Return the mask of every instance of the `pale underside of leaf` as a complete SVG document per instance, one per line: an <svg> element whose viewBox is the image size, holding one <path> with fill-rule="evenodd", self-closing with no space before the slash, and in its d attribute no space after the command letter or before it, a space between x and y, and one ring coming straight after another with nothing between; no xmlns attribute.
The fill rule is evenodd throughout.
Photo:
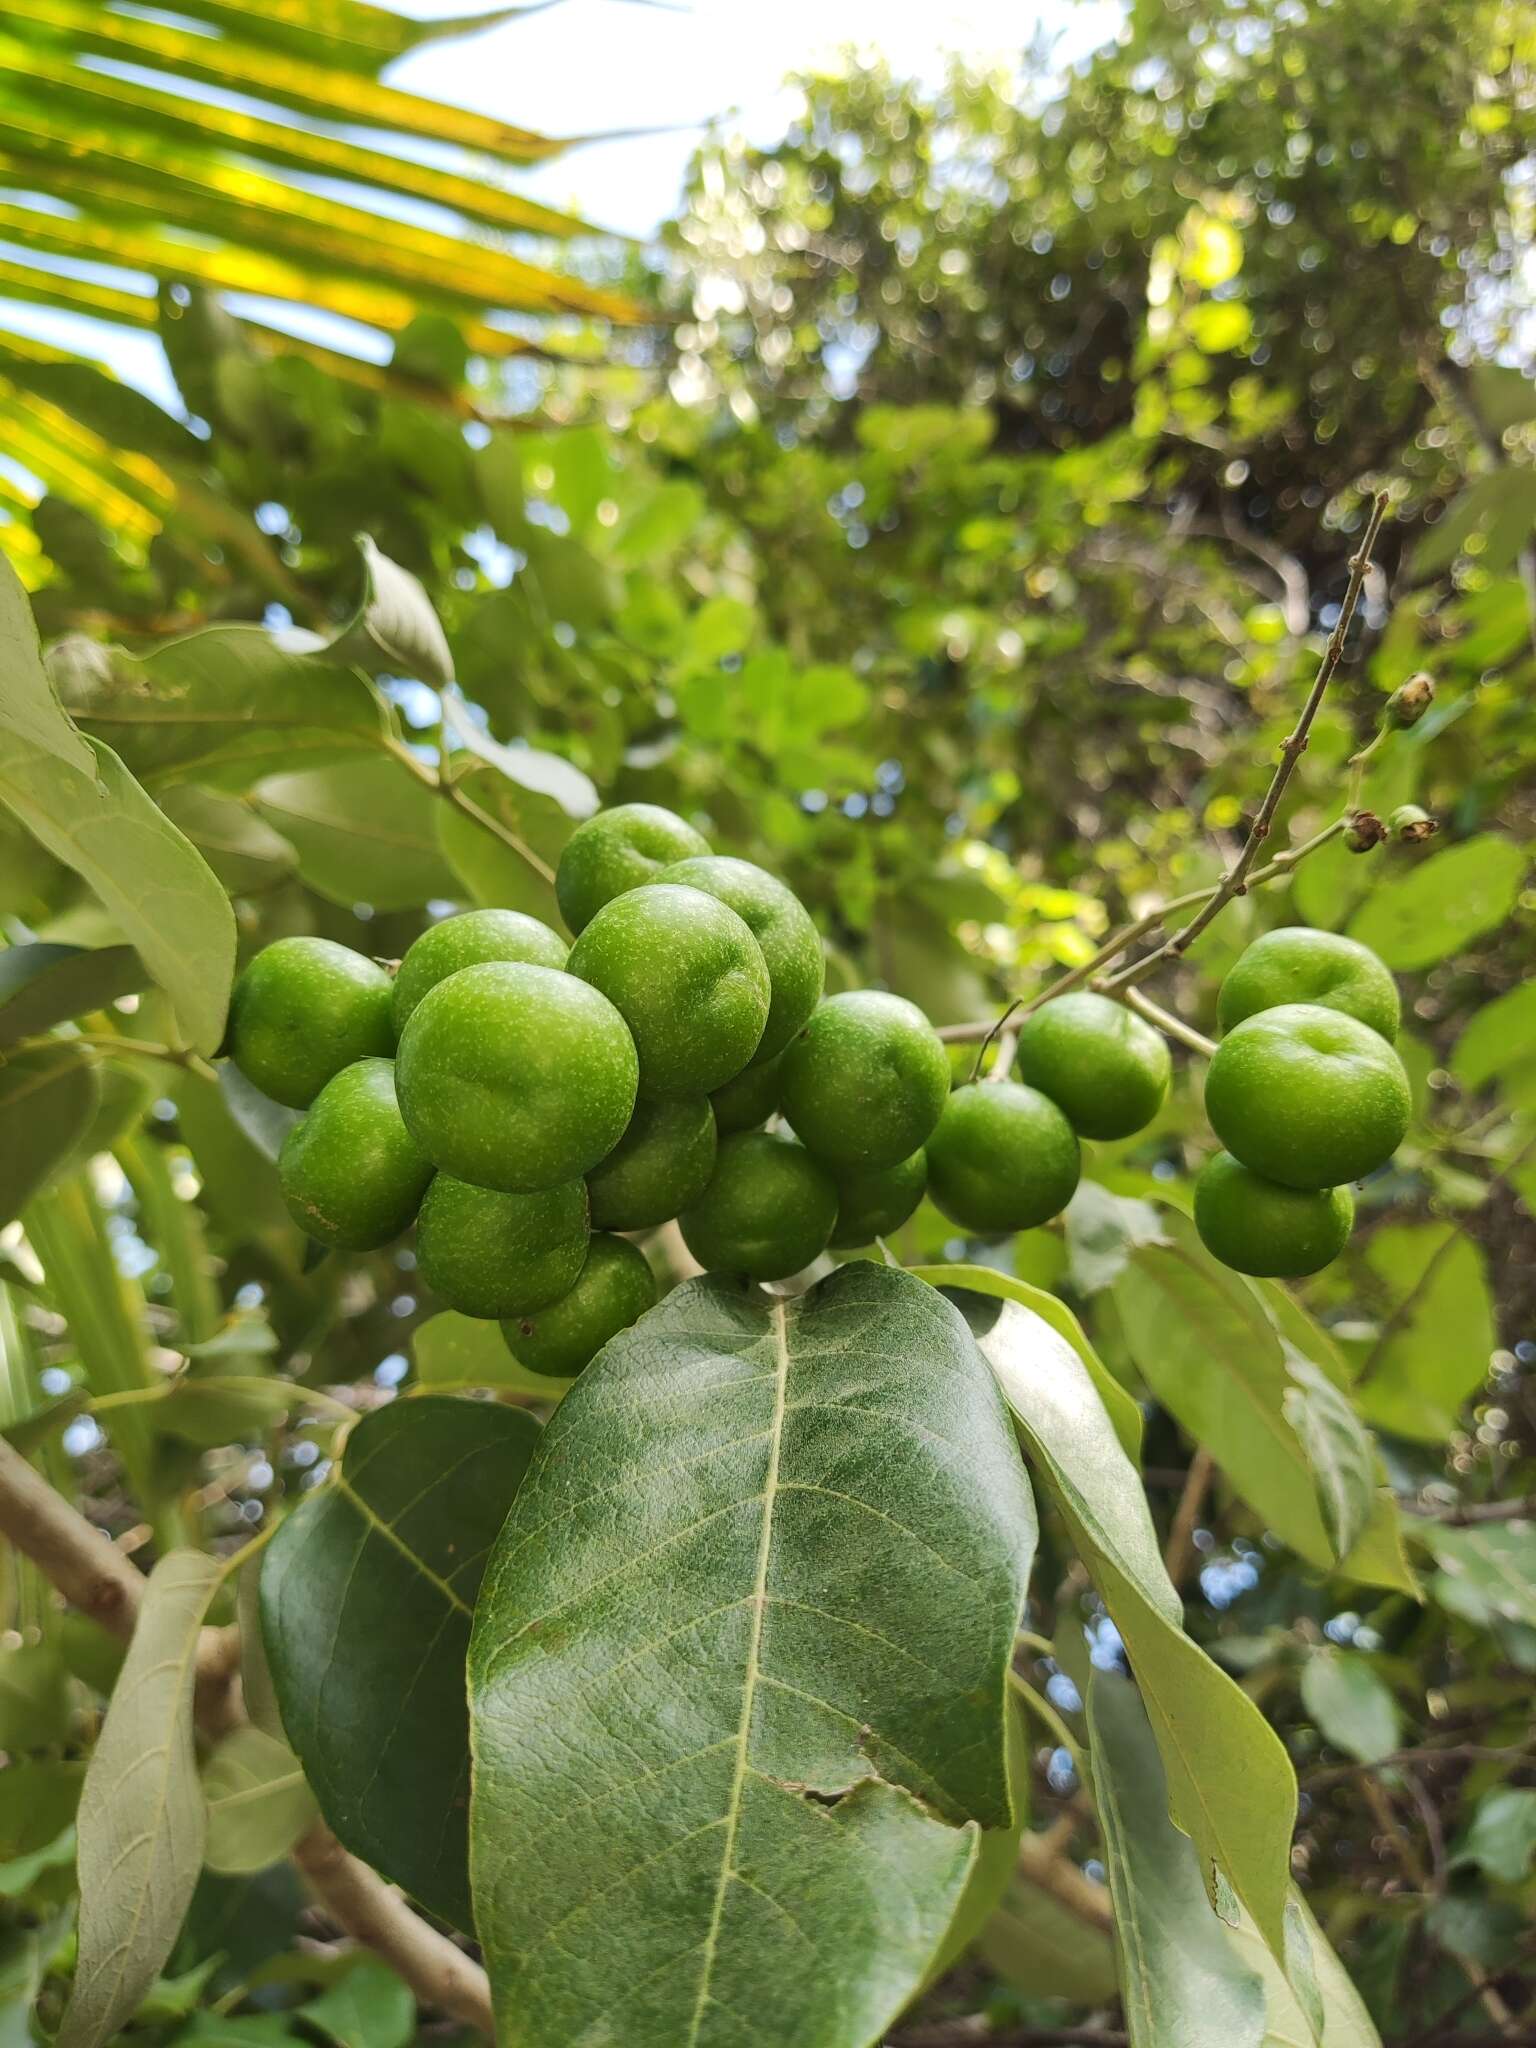
<svg viewBox="0 0 1536 2048"><path fill-rule="evenodd" d="M108 1709L104 1730L88 1768L79 1814L80 1938L74 1987L58 2038L58 2048L99 2048L124 2024L164 1965L181 1925L201 1865L206 1821L193 1744L192 1713L198 1634L221 1572L217 1561L198 1553L173 1550L156 1568L147 1586L133 1640Z"/></svg>
<svg viewBox="0 0 1536 2048"><path fill-rule="evenodd" d="M858 1264L798 1301L769 1303L712 1280L689 1283L600 1356L562 1403L486 1577L470 1658L475 1781L471 1852L477 1914L506 2042L710 2048L768 2038L847 2048L873 2040L917 1987L962 1893L981 1826L1008 1824L1001 1685L1033 1540L1032 1513L997 1399L958 1319L910 1275Z"/></svg>

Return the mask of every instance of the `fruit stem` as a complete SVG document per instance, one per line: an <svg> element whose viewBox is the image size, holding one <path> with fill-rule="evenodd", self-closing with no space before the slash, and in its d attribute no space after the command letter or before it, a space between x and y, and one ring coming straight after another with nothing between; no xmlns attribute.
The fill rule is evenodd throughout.
<svg viewBox="0 0 1536 2048"><path fill-rule="evenodd" d="M1216 1043L1149 999L1134 987L1115 989L1106 987L1105 991L1164 1034L1206 1058L1213 1057L1217 1049Z"/></svg>
<svg viewBox="0 0 1536 2048"><path fill-rule="evenodd" d="M70 1044L164 1062L183 1067L206 1079L217 1081L217 1070L195 1050L103 1032L99 1033L77 1031L64 1036L48 1034L20 1040L0 1056L0 1065L17 1055L63 1044Z"/></svg>
<svg viewBox="0 0 1536 2048"><path fill-rule="evenodd" d="M1389 504L1385 491L1375 498L1360 546L1351 559L1348 586L1314 680L1295 727L1280 748L1281 756L1239 855L1208 900L1186 926L1147 955L1119 971L1104 985L1108 994L1141 981L1167 961L1181 957L1231 899L1246 892L1262 846L1303 751L1329 685L1341 661L1346 640L1371 563L1372 554Z"/></svg>
<svg viewBox="0 0 1536 2048"><path fill-rule="evenodd" d="M385 739L385 751L422 784L500 840L513 851L549 885L555 880L554 870L519 836L466 795L452 772L435 770L417 758L410 748L393 739Z"/></svg>

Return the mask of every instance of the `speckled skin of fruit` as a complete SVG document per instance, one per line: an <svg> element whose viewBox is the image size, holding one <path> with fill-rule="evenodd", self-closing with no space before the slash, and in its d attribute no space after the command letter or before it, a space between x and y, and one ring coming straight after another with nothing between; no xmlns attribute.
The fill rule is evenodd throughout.
<svg viewBox="0 0 1536 2048"><path fill-rule="evenodd" d="M926 1151L921 1150L893 1167L838 1177L837 1186L839 1201L838 1214L831 1241L833 1248L844 1249L866 1245L894 1231L909 1219L921 1201L927 1185Z"/></svg>
<svg viewBox="0 0 1536 2048"><path fill-rule="evenodd" d="M1318 1271L1339 1255L1351 1231L1355 1203L1348 1187L1303 1190L1286 1187L1253 1173L1225 1151L1208 1161L1195 1183L1194 1216L1201 1239L1215 1258L1236 1271L1256 1277L1298 1278Z"/></svg>
<svg viewBox="0 0 1536 2048"><path fill-rule="evenodd" d="M1355 1018L1317 1005L1289 1004L1261 1011L1246 1019L1222 1040L1206 1074L1206 1116L1225 1148L1252 1171L1290 1188L1332 1188L1366 1176L1389 1160L1406 1132L1411 1107L1408 1081L1399 1058L1379 1034Z"/></svg>
<svg viewBox="0 0 1536 2048"><path fill-rule="evenodd" d="M780 1106L798 1138L837 1174L894 1166L922 1147L937 1124L950 1087L950 1069L946 1050L921 1010L905 999L883 992L860 989L825 1000L782 1056Z"/></svg>
<svg viewBox="0 0 1536 2048"><path fill-rule="evenodd" d="M601 1234L593 1236L583 1268L571 1290L540 1312L502 1321L502 1333L514 1357L531 1372L569 1378L582 1371L609 1339L626 1329L656 1302L656 1282L645 1257L634 1244L621 1237Z"/></svg>
<svg viewBox="0 0 1536 2048"><path fill-rule="evenodd" d="M614 899L598 912L572 947L569 972L603 992L627 1023L638 1050L641 1094L673 1097L712 1092L744 1069L759 1044L771 999L769 975L759 945L738 915L715 897L695 889L669 884L640 887Z"/></svg>
<svg viewBox="0 0 1536 2048"><path fill-rule="evenodd" d="M634 1045L623 1019L603 995L572 975L526 963L488 963L461 970L433 987L417 1006L401 1036L395 1082L406 1126L438 1168L454 1178L511 1192L528 1192L578 1178L604 1157L623 1136L635 1104L638 1069Z"/></svg>
<svg viewBox="0 0 1536 2048"><path fill-rule="evenodd" d="M540 921L519 912L502 909L482 909L451 916L423 932L408 949L395 976L393 996L394 1025L398 1034L427 992L451 974L468 967L495 961L531 964L558 970L564 967L569 948L565 940Z"/></svg>
<svg viewBox="0 0 1536 2048"><path fill-rule="evenodd" d="M764 1064L778 1056L815 1011L823 990L825 962L820 936L810 915L786 885L758 866L735 858L707 855L680 862L664 870L657 880L698 888L724 902L741 917L756 938L769 972L771 991L768 1019L753 1064Z"/></svg>
<svg viewBox="0 0 1536 2048"><path fill-rule="evenodd" d="M927 1146L929 1195L945 1215L962 1228L979 1236L1000 1235L1038 1226L1059 1213L1075 1193L1080 1171L1080 1147L1064 1111L1042 1093L1022 1083L988 1081L961 1087L947 1101L938 1128Z"/></svg>
<svg viewBox="0 0 1536 2048"><path fill-rule="evenodd" d="M758 1063L755 1059L742 1073L711 1096L718 1135L724 1137L735 1132L761 1127L778 1110L782 1059Z"/></svg>
<svg viewBox="0 0 1536 2048"><path fill-rule="evenodd" d="M574 1286L587 1256L589 1232L585 1185L579 1179L534 1193L507 1193L467 1184L440 1172L430 1183L420 1208L417 1241L419 1268L428 1285L448 1305L467 1315L494 1319L531 1314L554 1303Z"/></svg>
<svg viewBox="0 0 1536 2048"><path fill-rule="evenodd" d="M794 1139L748 1131L731 1136L720 1143L714 1175L702 1200L678 1219L687 1248L706 1269L763 1281L785 1278L809 1265L827 1246L837 1215L837 1190L829 1174Z"/></svg>
<svg viewBox="0 0 1536 2048"><path fill-rule="evenodd" d="M405 1128L396 1099L393 1061L371 1057L354 1063L331 1078L283 1143L278 1164L283 1195L294 1221L311 1237L328 1247L356 1251L379 1248L400 1234L413 1221L432 1175L432 1165Z"/></svg>
<svg viewBox="0 0 1536 2048"><path fill-rule="evenodd" d="M317 937L297 936L279 939L256 955L236 981L231 999L227 1048L236 1065L261 1092L291 1108L307 1108L331 1078L353 1062L370 1057L390 1057L394 1050L390 978L383 968L349 948Z"/></svg>
<svg viewBox="0 0 1536 2048"><path fill-rule="evenodd" d="M715 1117L708 1098L701 1095L672 1099L643 1097L620 1144L587 1176L593 1226L605 1230L639 1230L665 1222L700 1198L712 1175L716 1149Z"/></svg>
<svg viewBox="0 0 1536 2048"><path fill-rule="evenodd" d="M684 820L661 806L632 802L601 811L578 827L562 851L556 877L556 894L562 916L570 930L578 935L605 904L622 894L656 880L663 869L678 861L710 852L706 839Z"/></svg>
<svg viewBox="0 0 1536 2048"><path fill-rule="evenodd" d="M1337 1010L1362 1022L1391 1043L1398 1035L1401 1013L1399 992L1390 971L1371 950L1344 935L1296 925L1267 932L1247 947L1224 979L1217 1001L1220 1030L1227 1033L1251 1016L1281 1005L1306 1004Z"/></svg>
<svg viewBox="0 0 1536 2048"><path fill-rule="evenodd" d="M1048 1096L1061 1108L1079 1135L1104 1140L1125 1138L1146 1127L1163 1104L1172 1074L1168 1045L1154 1028L1119 1003L1089 991L1073 991L1047 1003L1025 1021L1019 1032L1014 1069L1019 1080Z"/></svg>

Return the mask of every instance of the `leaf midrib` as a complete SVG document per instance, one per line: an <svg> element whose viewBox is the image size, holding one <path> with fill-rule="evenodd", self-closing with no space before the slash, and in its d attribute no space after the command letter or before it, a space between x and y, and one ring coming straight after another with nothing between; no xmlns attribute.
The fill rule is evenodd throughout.
<svg viewBox="0 0 1536 2048"><path fill-rule="evenodd" d="M753 1608L732 1782L728 1794L720 1867L709 1925L703 1946L698 1994L687 2037L687 2048L695 2048L707 2006L728 1888L734 1876L733 1863L745 1787L750 1768L749 1752L757 1686L761 1673L761 1648L767 1601L767 1583L787 1400L789 1359L786 1305L782 1300L774 1305L771 1324L775 1348L774 1409L769 1431L768 1465L762 1496L762 1519L751 1600Z"/></svg>
<svg viewBox="0 0 1536 2048"><path fill-rule="evenodd" d="M331 1483L371 1529L383 1537L427 1580L441 1593L451 1606L468 1618L473 1612L447 1581L440 1577L399 1535L393 1525L383 1519L347 1481L342 1473L336 1472Z"/></svg>

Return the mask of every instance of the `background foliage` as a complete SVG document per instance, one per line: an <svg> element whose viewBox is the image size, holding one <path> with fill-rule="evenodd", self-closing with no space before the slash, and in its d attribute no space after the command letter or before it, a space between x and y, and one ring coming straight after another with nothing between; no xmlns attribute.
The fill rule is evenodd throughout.
<svg viewBox="0 0 1536 2048"><path fill-rule="evenodd" d="M173 417L86 358L5 340L0 540L29 590L66 720L40 677L19 595L0 613L0 909L7 939L64 948L22 986L0 960L5 1435L141 1558L183 1539L229 1555L322 1482L338 1415L493 1374L415 1287L409 1251L311 1264L282 1207L254 1107L208 1077L233 960L283 932L316 931L392 958L443 905L498 901L549 915L548 867L595 797L666 802L792 882L829 937L835 986L878 978L955 1024L1036 988L1153 899L1208 884L1236 846L1337 608L1370 490L1393 494L1379 569L1280 827L1294 845L1329 821L1387 693L1422 668L1438 688L1431 714L1370 764L1365 802L1424 804L1439 835L1351 857L1336 840L1229 910L1156 993L1207 1029L1221 972L1253 932L1294 919L1350 930L1403 977L1417 1119L1342 1262L1300 1290L1283 1341L1191 1248L1183 1215L1206 1138L1193 1059L1154 1130L1094 1157L1066 1223L986 1254L1090 1354L1141 1468L1192 1630L1278 1732L1302 1783L1292 1868L1371 2014L1337 2005L1340 2042L1530 2036L1536 1801L1528 1705L1536 1644L1536 1421L1536 1002L1530 990L1536 581L1529 156L1536 15L1520 4L1138 5L1117 44L1064 79L1040 53L1013 79L957 73L932 96L865 64L803 82L803 112L777 148L709 147L658 256L569 256L562 279L520 237L571 232L501 189L339 139L316 103L516 162L548 145L373 97L406 32L395 16L336 4L319 35L292 8L177 7L221 32L214 61L273 81L263 126L81 64L105 35L195 84L184 35L122 11L33 0L0 8L0 145L11 213L50 200L40 252L102 251L161 282L129 304L55 264L0 285L158 331L184 402ZM1212 1979L1143 1917L1191 1879L1183 1838L1083 1798L1084 1747L1146 1780L1149 1739L1120 1671L1184 1656L1154 1608L1101 1602L1082 1566L1124 1554L1050 1487L1021 1684L1037 1811L1006 1906L904 2036L915 2042L978 2012L1007 2029L1085 2020L1153 2039L1114 1997L1104 1876L1124 1950ZM312 1935L284 1849L309 1816L301 1801L254 1845L213 1783L208 1861L180 1947L129 2038L411 2040L416 2009L389 1973ZM13 1556L0 1669L0 1866L9 2039L57 2021L67 1971L72 1805L113 1662ZM218 298L256 265L288 296L395 336L387 373L234 317ZM282 180L325 154L327 173L452 209L430 229L361 240L355 219ZM620 312L633 300L655 317L619 336L511 328L505 311ZM1354 1458L1342 1497L1371 1501L1377 1470L1353 1416L1371 1425L1394 1499L1342 1524L1318 1478ZM909 1265L971 1256L925 1208L894 1247ZM282 1760L245 1756L224 1769L277 1782ZM1269 2037L1304 2033L1270 1986ZM1035 1456L1065 1455L1044 1417Z"/></svg>

